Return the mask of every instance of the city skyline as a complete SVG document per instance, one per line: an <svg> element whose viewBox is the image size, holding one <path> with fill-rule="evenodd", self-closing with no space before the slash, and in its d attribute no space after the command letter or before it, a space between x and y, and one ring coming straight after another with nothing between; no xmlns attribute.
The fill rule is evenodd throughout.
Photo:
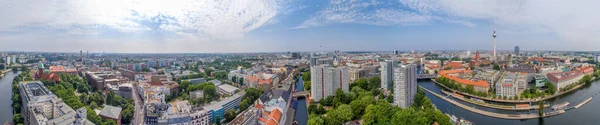
<svg viewBox="0 0 600 125"><path fill-rule="evenodd" d="M243 52L330 51L336 50L349 51L435 50L493 50L493 40L490 36L496 26L497 32L502 36L497 38L497 49L510 51L515 46L520 46L521 50L594 51L593 46L600 45L596 40L600 34L597 29L600 18L592 16L599 1L579 1L574 3L566 1L443 1L415 1L407 0L374 2L370 1L346 1L342 0L320 1L276 0L252 1L224 1L220 2L208 1L175 1L167 3L156 1L111 1L93 2L68 0L64 1L16 1L11 0L1 2L0 6L6 9L0 14L7 19L0 21L0 51L75 52L86 50L96 53L102 52L111 53L236 53Z"/></svg>

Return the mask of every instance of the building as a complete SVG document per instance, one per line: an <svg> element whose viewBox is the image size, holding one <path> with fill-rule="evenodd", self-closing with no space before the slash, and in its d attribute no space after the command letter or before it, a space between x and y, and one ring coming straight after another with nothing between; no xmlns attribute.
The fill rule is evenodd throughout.
<svg viewBox="0 0 600 125"><path fill-rule="evenodd" d="M563 88L567 86L577 82L581 79L582 79L584 75L581 72L573 70L573 71L562 72L558 73L548 73L546 76L548 80L549 81L557 87L557 89L555 90L559 91Z"/></svg>
<svg viewBox="0 0 600 125"><path fill-rule="evenodd" d="M380 62L381 80L381 88L382 88L386 90L390 90L392 88L393 84L393 75L394 61L390 60L382 62Z"/></svg>
<svg viewBox="0 0 600 125"><path fill-rule="evenodd" d="M245 94L245 92L241 91L243 92L239 92L230 97L227 97L226 99L216 102L210 102L212 103L204 107L204 109L208 111L209 119L210 122L212 123L216 123L217 121L216 121L217 117L221 119L222 120L217 122L221 122L225 121L224 115L226 111L233 110L237 110L243 97Z"/></svg>
<svg viewBox="0 0 600 125"><path fill-rule="evenodd" d="M545 75L541 74L536 74L534 75L535 83L536 87L544 87L546 82L548 81Z"/></svg>
<svg viewBox="0 0 600 125"><path fill-rule="evenodd" d="M511 97L518 96L519 93L518 88L519 85L518 78L519 73L511 72L508 72L504 73L502 78L496 85L496 95L500 97Z"/></svg>
<svg viewBox="0 0 600 125"><path fill-rule="evenodd" d="M191 79L181 80L183 81L187 81L191 83L192 84L197 84L206 82L207 81L203 78L193 78L195 79Z"/></svg>
<svg viewBox="0 0 600 125"><path fill-rule="evenodd" d="M224 94L231 95L235 94L236 91L240 89L239 88L232 86L228 84L222 84L218 86L217 87L218 91L220 94Z"/></svg>
<svg viewBox="0 0 600 125"><path fill-rule="evenodd" d="M77 111L74 110L65 103L59 98L47 89L42 82L38 81L26 81L19 83L19 90L22 101L21 114L23 116L25 125L95 125L91 121L87 120L87 110L84 108L77 109Z"/></svg>
<svg viewBox="0 0 600 125"><path fill-rule="evenodd" d="M402 65L398 67L394 67L393 72L394 84L393 88L394 88L393 96L394 96L393 106L398 106L402 108L406 108L413 104L414 100L414 97L417 92L417 80L416 76L417 72L417 68L416 65Z"/></svg>
<svg viewBox="0 0 600 125"><path fill-rule="evenodd" d="M5 59L6 64L8 67L11 63L11 57L10 56L6 56Z"/></svg>
<svg viewBox="0 0 600 125"><path fill-rule="evenodd" d="M133 84L131 83L120 83L122 84L114 85L110 84L106 84L106 88L111 91L112 91L116 94L124 98L128 99L132 99L133 93Z"/></svg>
<svg viewBox="0 0 600 125"><path fill-rule="evenodd" d="M333 96L336 90L340 88L345 92L349 92L349 76L348 69L343 67L332 67L328 65L319 65L311 67L311 100L319 100L328 96Z"/></svg>
<svg viewBox="0 0 600 125"><path fill-rule="evenodd" d="M60 80L59 74L64 73L72 75L77 75L77 69L71 68L66 68L63 66L51 66L47 69L45 69L45 67L41 62L38 68L38 70L34 77L37 80L43 79L47 80L51 80L59 82Z"/></svg>
<svg viewBox="0 0 600 125"><path fill-rule="evenodd" d="M456 82L456 83L460 83L462 87L466 87L469 85L473 85L475 90L475 91L482 92L488 92L490 85L490 84L483 80L479 79L475 79L475 81L471 80L472 79L468 77L471 77L473 72L472 70L443 70L439 72L439 75L442 75L440 76L447 78Z"/></svg>
<svg viewBox="0 0 600 125"><path fill-rule="evenodd" d="M246 83L250 86L248 87L253 87L258 88L264 91L268 91L269 90L274 86L278 84L279 84L279 75L277 74L259 73L256 74L247 76L246 79Z"/></svg>
<svg viewBox="0 0 600 125"><path fill-rule="evenodd" d="M104 120L112 120L116 122L118 124L116 125L121 125L121 114L122 108L120 107L118 107L107 105L106 104L100 113L99 116Z"/></svg>
<svg viewBox="0 0 600 125"><path fill-rule="evenodd" d="M514 51L514 53L516 56L520 56L520 47L519 46L515 46Z"/></svg>
<svg viewBox="0 0 600 125"><path fill-rule="evenodd" d="M194 125L209 125L210 122L211 124L210 117L210 116L207 110L201 109L192 109L192 113L190 115L192 119L191 124Z"/></svg>
<svg viewBox="0 0 600 125"><path fill-rule="evenodd" d="M502 74L500 71L492 70L487 70L483 71L476 73L475 77L475 81L482 80L483 80L488 83L492 84L492 86L496 83Z"/></svg>

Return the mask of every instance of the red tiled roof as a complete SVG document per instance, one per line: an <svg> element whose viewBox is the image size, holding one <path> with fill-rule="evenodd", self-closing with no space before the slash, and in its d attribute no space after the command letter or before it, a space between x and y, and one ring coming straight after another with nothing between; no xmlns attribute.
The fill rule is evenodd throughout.
<svg viewBox="0 0 600 125"><path fill-rule="evenodd" d="M472 71L470 70L442 70L444 71L440 71L439 74L449 79L457 82L463 84L472 85L482 87L489 87L489 84L486 82L482 80L474 81L463 79L450 75L451 74L457 74L457 73L461 74L465 74L472 73Z"/></svg>
<svg viewBox="0 0 600 125"><path fill-rule="evenodd" d="M577 77L584 74L581 74L583 73L575 70L574 70L572 71L565 72L553 73L549 73L547 74L547 78L553 81L559 82L562 81L570 79Z"/></svg>

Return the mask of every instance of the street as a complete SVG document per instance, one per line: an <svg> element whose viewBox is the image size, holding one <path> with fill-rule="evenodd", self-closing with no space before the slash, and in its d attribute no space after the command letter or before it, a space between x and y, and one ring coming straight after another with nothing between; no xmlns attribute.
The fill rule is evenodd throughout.
<svg viewBox="0 0 600 125"><path fill-rule="evenodd" d="M138 95L137 87L133 87L134 90L133 97L135 105L134 120L132 123L135 125L143 125L144 123L144 118L143 111L144 113L143 103L139 94Z"/></svg>

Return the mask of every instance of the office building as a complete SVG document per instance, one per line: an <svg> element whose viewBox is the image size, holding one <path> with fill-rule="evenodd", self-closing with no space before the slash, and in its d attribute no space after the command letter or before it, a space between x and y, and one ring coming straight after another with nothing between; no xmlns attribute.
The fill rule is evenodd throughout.
<svg viewBox="0 0 600 125"><path fill-rule="evenodd" d="M87 120L87 116L86 109L82 108L74 110L65 103L59 98L47 89L42 82L38 81L24 81L19 84L19 90L22 101L21 114L24 120L24 125L95 125L91 121Z"/></svg>
<svg viewBox="0 0 600 125"><path fill-rule="evenodd" d="M390 60L386 60L388 61L380 62L381 80L381 88L386 89L384 90L389 90L392 88L393 84L393 75L394 61Z"/></svg>
<svg viewBox="0 0 600 125"><path fill-rule="evenodd" d="M519 46L515 46L514 51L515 56L518 56L516 57L520 56L520 47Z"/></svg>
<svg viewBox="0 0 600 125"><path fill-rule="evenodd" d="M341 67L332 67L328 65L318 65L311 67L311 92L312 100L317 101L328 96L333 96L336 90L340 88L345 92L349 92L349 73L347 68Z"/></svg>
<svg viewBox="0 0 600 125"><path fill-rule="evenodd" d="M398 106L402 108L406 108L413 104L414 100L414 97L417 91L417 81L416 74L417 70L416 65L412 64L410 65L403 65L396 67L393 68L394 88L393 96L394 96L393 104L394 106Z"/></svg>

